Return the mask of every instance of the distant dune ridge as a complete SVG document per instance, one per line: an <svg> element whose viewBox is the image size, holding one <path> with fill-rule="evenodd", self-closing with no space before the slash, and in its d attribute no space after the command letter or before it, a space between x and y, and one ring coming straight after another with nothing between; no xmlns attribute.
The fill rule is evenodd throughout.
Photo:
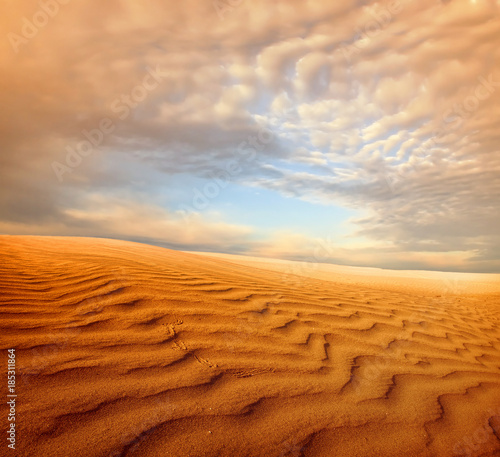
<svg viewBox="0 0 500 457"><path fill-rule="evenodd" d="M327 266L291 271L287 262L219 255L200 255L129 242L86 238L0 236L0 340L6 373L8 348L17 348L17 450L12 451L2 442L0 455L85 457L132 456L158 457L209 456L326 457L351 456L500 456L500 283L498 275L470 275L411 272L400 273ZM7 407L4 403L1 416L6 431Z"/></svg>

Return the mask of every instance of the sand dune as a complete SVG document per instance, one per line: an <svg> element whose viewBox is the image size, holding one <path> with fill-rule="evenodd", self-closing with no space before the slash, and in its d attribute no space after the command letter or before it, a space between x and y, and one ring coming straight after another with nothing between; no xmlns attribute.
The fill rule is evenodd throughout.
<svg viewBox="0 0 500 457"><path fill-rule="evenodd" d="M297 456L500 456L500 279L494 275L471 276L389 272L321 267L312 273L300 268L293 272L280 262L178 252L140 244L103 239L1 236L0 241L0 271L1 349L17 348L17 455L79 457L122 456ZM3 444L0 455L16 455ZM1 417L8 415L4 404Z"/></svg>
<svg viewBox="0 0 500 457"><path fill-rule="evenodd" d="M500 274L457 273L416 270L391 270L376 268L345 266L314 262L300 262L238 255L198 252L197 255L209 256L248 266L280 272L284 274L287 281L287 276L294 277L289 279L289 282L296 283L301 279L294 276L300 276L359 286L370 286L371 288L392 289L404 290L408 292L421 292L451 295L457 295L474 293L479 295L486 294L500 294Z"/></svg>

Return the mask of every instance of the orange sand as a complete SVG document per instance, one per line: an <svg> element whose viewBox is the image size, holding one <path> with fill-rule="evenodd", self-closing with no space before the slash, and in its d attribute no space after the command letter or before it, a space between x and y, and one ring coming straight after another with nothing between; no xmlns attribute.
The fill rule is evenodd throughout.
<svg viewBox="0 0 500 457"><path fill-rule="evenodd" d="M0 445L0 455L77 457L140 456L148 457L221 456L312 457L369 456L500 456L500 276L387 271L322 265L289 269L289 262L218 255L199 255L122 241L82 238L0 236L0 344L3 356L1 393L5 399L7 348L17 349L17 451L9 450L4 436ZM1 421L7 431L7 407L2 400Z"/></svg>

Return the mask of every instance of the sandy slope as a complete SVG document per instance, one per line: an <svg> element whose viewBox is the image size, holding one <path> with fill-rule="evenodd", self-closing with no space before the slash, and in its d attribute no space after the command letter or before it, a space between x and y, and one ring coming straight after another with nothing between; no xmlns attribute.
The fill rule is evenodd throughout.
<svg viewBox="0 0 500 457"><path fill-rule="evenodd" d="M297 275L339 283L383 289L394 289L417 293L422 292L441 295L482 294L500 294L500 274L453 273L416 270L391 270L376 268L344 266L312 261L304 262L290 261L266 258L226 254L199 252L194 254L219 258L231 262L263 269L267 269L283 273L285 282L288 276ZM289 282L297 283L297 278L290 278Z"/></svg>
<svg viewBox="0 0 500 457"><path fill-rule="evenodd" d="M434 286L444 279L432 274L422 283L399 279L379 281L368 272L337 277L315 274L310 277L291 274L272 263L266 267L114 240L1 236L0 241L0 343L6 368L6 348L17 347L18 377L18 450L14 453L1 444L0 455L85 457L114 456L405 456L500 455L500 297L494 276L469 277L466 288L441 287L437 297ZM7 418L6 405L2 405L0 417ZM3 399L6 382L2 374Z"/></svg>

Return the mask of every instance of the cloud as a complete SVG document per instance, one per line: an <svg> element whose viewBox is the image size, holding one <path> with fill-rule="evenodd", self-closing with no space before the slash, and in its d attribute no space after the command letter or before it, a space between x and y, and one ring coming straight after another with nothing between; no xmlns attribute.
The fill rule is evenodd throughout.
<svg viewBox="0 0 500 457"><path fill-rule="evenodd" d="M193 186L201 186L236 158L242 169L232 177L231 185L269 190L285 197L312 202L327 211L336 206L355 209L359 215L351 221L357 241L338 259L371 262L375 265L433 267L500 271L495 257L500 241L495 227L499 227L500 156L497 120L500 116L500 35L500 6L497 0L410 1L390 2L254 1L227 8L222 21L211 2L150 2L142 4L124 0L58 3L58 11L26 38L26 21L33 23L42 6L25 0L3 5L0 24L9 36L0 43L0 103L6 107L0 125L0 225L2 232L76 234L156 239L174 246L286 256L288 251L305 258L313 240L308 233L291 233L289 245L257 225L228 221L220 206L192 215L193 235L183 229L177 210L191 200ZM76 150L105 119L114 127L76 166L68 165L68 147ZM255 153L250 161L238 158L241 143L253 137ZM162 75L155 88L140 91L152 68ZM261 129L271 130L274 140L265 144L257 140ZM52 169L55 161L68 168L60 181ZM147 222L142 229L132 214L137 213ZM365 251L374 253L367 257L359 249L361 238ZM23 39L13 45L12 33ZM398 12L388 13L397 2Z"/></svg>
<svg viewBox="0 0 500 457"><path fill-rule="evenodd" d="M239 252L250 242L253 231L250 227L223 222L217 214L202 216L198 214L167 211L161 207L136 201L131 198L109 198L95 193L87 196L78 209L66 209L58 219L39 227L34 227L30 223L14 222L0 224L0 231L20 234L65 235L69 232L77 236L91 236L141 240L178 249L196 248L202 250L214 250L218 252L235 251Z"/></svg>

